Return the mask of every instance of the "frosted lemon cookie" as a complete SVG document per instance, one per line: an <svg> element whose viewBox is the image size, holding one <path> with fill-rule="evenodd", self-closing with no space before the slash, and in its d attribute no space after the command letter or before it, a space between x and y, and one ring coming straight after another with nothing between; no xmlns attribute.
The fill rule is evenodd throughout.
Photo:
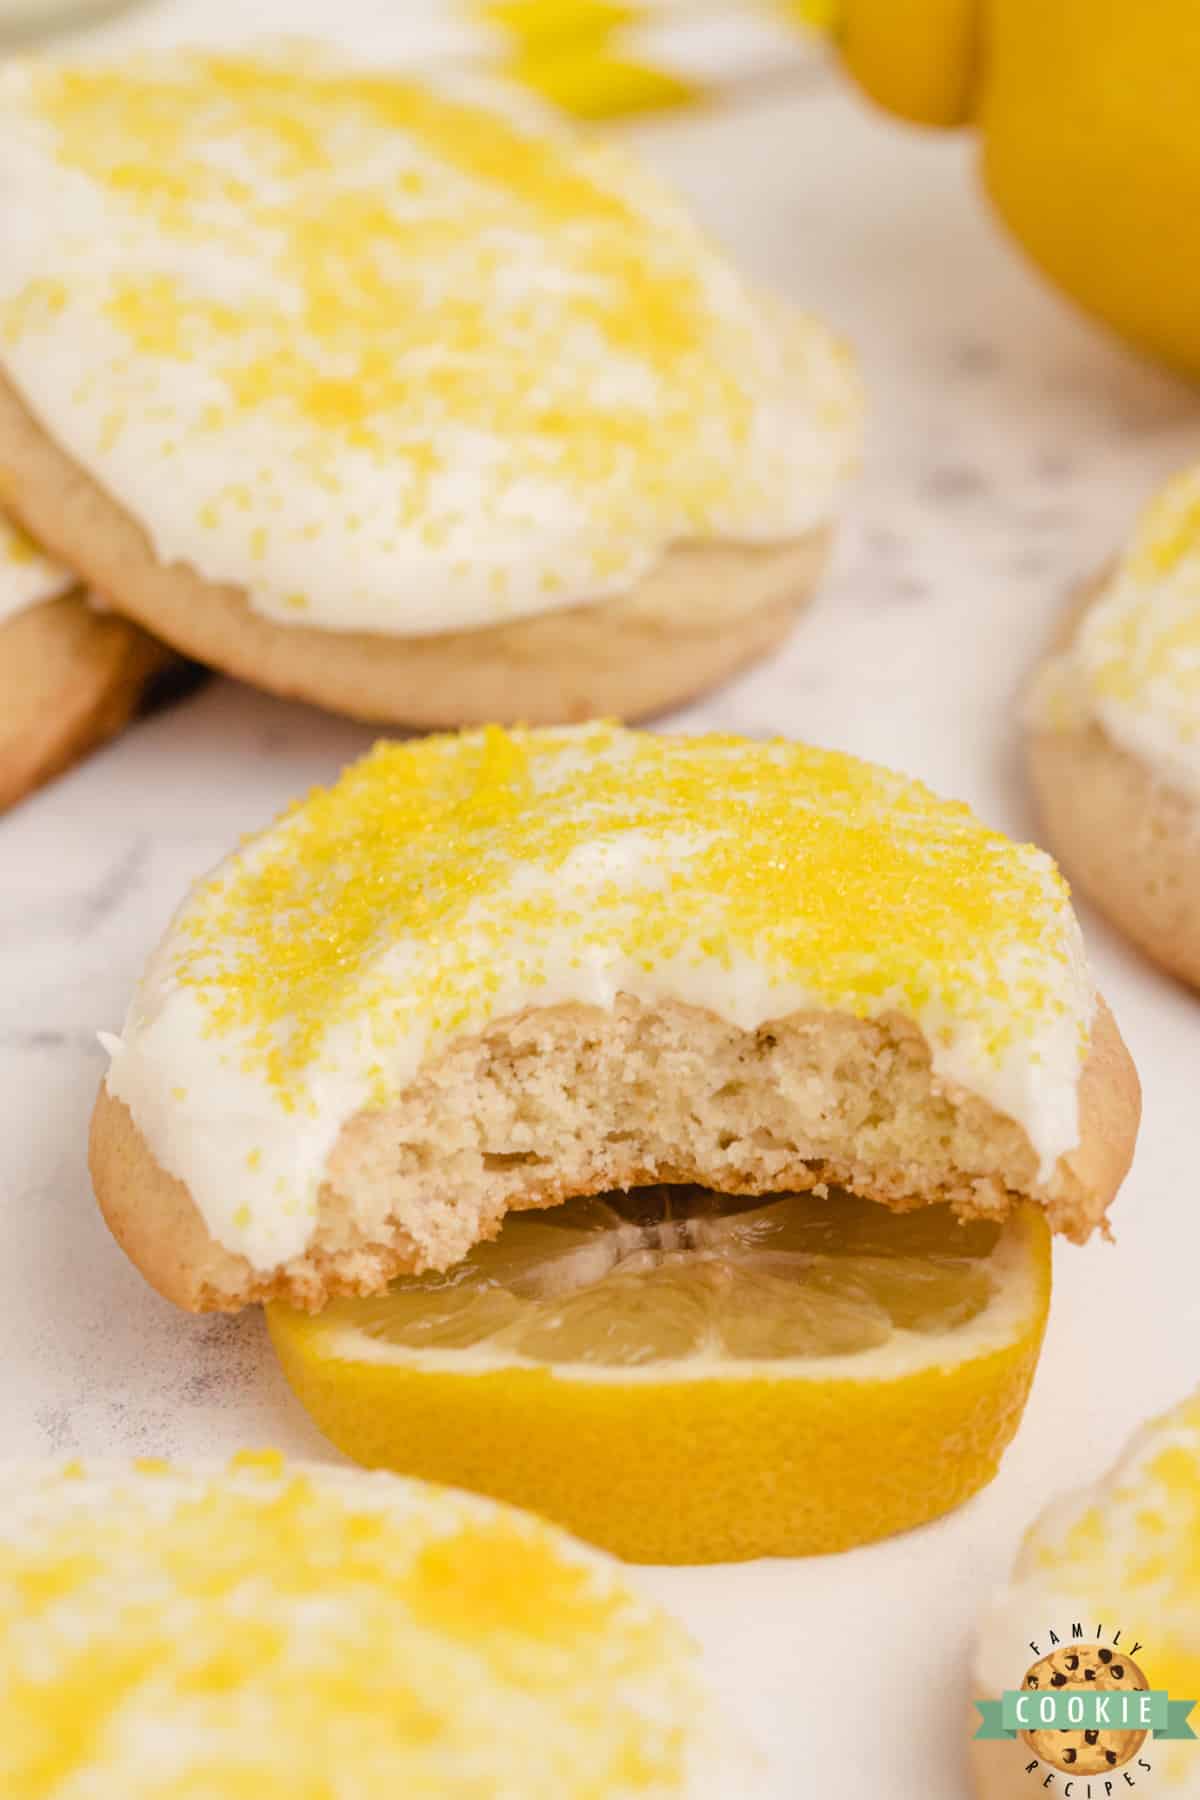
<svg viewBox="0 0 1200 1800"><path fill-rule="evenodd" d="M842 755L779 741L661 738L598 724L570 731L477 733L380 747L238 851L190 894L151 961L112 1054L93 1124L92 1166L99 1199L118 1238L155 1284L187 1307L230 1307L277 1295L318 1307L332 1292L373 1291L400 1270L446 1269L496 1232L506 1211L663 1179L750 1194L833 1181L899 1209L944 1199L965 1215L1002 1217L1019 1196L1037 1201L1055 1227L1080 1240L1101 1222L1129 1159L1137 1115L1137 1082L1111 1018L1094 993L1065 886L1044 853L1011 843L906 778Z"/></svg>
<svg viewBox="0 0 1200 1800"><path fill-rule="evenodd" d="M43 555L28 539L0 514L0 809L10 806L122 728L142 700L146 682L167 663L167 653L137 628L121 619L99 615L88 606L72 574Z"/></svg>
<svg viewBox="0 0 1200 1800"><path fill-rule="evenodd" d="M424 1795L489 1800L503 1792L531 1800L726 1800L759 1792L758 1774L701 1675L696 1651L679 1627L632 1593L614 1565L533 1518L468 1497L392 1478L286 1465L275 1455L240 1456L222 1473L142 1463L130 1468L5 1469L0 1478L0 1786L7 1800L41 1800L51 1792L174 1800L190 1795L252 1800L343 1794L366 1800Z"/></svg>
<svg viewBox="0 0 1200 1800"><path fill-rule="evenodd" d="M0 495L124 610L204 662L360 716L420 724L644 714L686 698L777 641L811 587L857 427L857 389L845 355L821 326L751 292L651 178L610 145L582 137L514 91L428 85L350 66L318 50L271 62L180 52L95 69L19 64L0 73L0 365Z"/></svg>
<svg viewBox="0 0 1200 1800"><path fill-rule="evenodd" d="M973 1693L983 1700L1031 1684L1021 1674L1031 1662L1031 1641L1049 1652L1048 1631L1059 1637L1050 1681L1060 1686L1100 1685L1107 1690L1165 1690L1173 1699L1194 1699L1200 1691L1200 1575L1195 1551L1200 1540L1200 1394L1194 1396L1139 1431L1116 1464L1095 1485L1056 1501L1028 1531L1007 1587L998 1595L981 1624L974 1653ZM1200 1745L1096 1726L1087 1732L1040 1731L1033 1747L1021 1740L972 1743L976 1791L981 1800L1020 1800L1057 1772L1049 1791L1060 1794L1075 1774L1074 1794L1085 1800L1089 1775L1095 1800L1136 1787L1177 1800L1200 1798Z"/></svg>
<svg viewBox="0 0 1200 1800"><path fill-rule="evenodd" d="M1163 967L1200 986L1200 469L1177 477L1144 512L1128 550L1114 569L1086 593L1067 622L1063 645L1040 669L1027 705L1030 768L1051 843L1094 902Z"/></svg>

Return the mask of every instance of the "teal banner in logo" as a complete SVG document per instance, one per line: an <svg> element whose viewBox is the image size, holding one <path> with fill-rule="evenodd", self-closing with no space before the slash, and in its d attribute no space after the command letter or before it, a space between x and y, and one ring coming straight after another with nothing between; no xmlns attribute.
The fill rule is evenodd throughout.
<svg viewBox="0 0 1200 1800"><path fill-rule="evenodd" d="M1081 1730L1102 1729L1151 1731L1156 1739L1193 1739L1196 1735L1187 1720L1197 1701L1171 1699L1165 1690L1132 1691L1118 1690L1099 1691L1089 1687L1048 1690L1006 1690L1001 1699L974 1702L983 1719L974 1737L987 1741L1015 1737L1020 1730Z"/></svg>

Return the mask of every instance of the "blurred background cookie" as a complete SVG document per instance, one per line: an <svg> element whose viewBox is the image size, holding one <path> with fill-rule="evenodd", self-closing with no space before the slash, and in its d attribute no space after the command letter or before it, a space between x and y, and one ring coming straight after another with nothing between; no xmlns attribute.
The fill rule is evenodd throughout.
<svg viewBox="0 0 1200 1800"><path fill-rule="evenodd" d="M92 69L12 66L0 78L0 229L8 246L0 286L0 494L123 611L193 656L258 684L363 717L416 725L649 714L694 695L777 642L810 592L822 562L834 500L857 438L858 388L845 353L820 325L749 289L655 181L615 147L583 137L521 93L451 80L437 87L354 68L315 51L271 63L181 52Z"/></svg>
<svg viewBox="0 0 1200 1800"><path fill-rule="evenodd" d="M271 1452L237 1456L227 1468L178 1468L147 1459L132 1465L6 1467L0 1475L0 1627L6 1647L0 1674L0 1789L7 1800L44 1800L51 1783L94 1795L279 1800L339 1794L360 1800L512 1794L527 1800L641 1800L652 1795L691 1800L748 1800L759 1791L755 1754L729 1719L684 1629L630 1588L618 1567L533 1517L446 1490L338 1469L289 1465Z"/></svg>
<svg viewBox="0 0 1200 1800"><path fill-rule="evenodd" d="M1195 1545L1200 1541L1200 1393L1141 1429L1111 1468L1092 1485L1056 1500L1028 1530L1010 1577L980 1623L973 1658L972 1698L997 1700L1005 1690L1031 1686L1048 1666L1050 1684L1081 1688L1098 1683L1109 1691L1151 1689L1194 1702L1200 1687L1200 1604ZM975 1792L980 1800L1017 1800L1046 1786L1058 1794L1076 1774L1075 1794L1085 1796L1088 1775L1098 1796L1132 1787L1189 1800L1200 1791L1200 1760L1196 1743L1098 1729L1085 1733L1047 1731L1014 1740L973 1740L971 1747ZM1064 1642L1030 1667L1030 1640L1043 1647L1052 1628ZM1081 1623L1081 1641L1070 1639L1075 1621ZM1031 1756L1040 1759L1040 1768L1030 1771Z"/></svg>
<svg viewBox="0 0 1200 1800"><path fill-rule="evenodd" d="M0 809L7 808L120 730L146 700L150 684L179 660L140 629L121 618L94 611L72 574L44 556L0 514Z"/></svg>
<svg viewBox="0 0 1200 1800"><path fill-rule="evenodd" d="M1146 510L1121 561L1081 595L1066 620L1056 652L1042 665L1027 704L1029 766L1048 838L1070 874L1101 910L1164 968L1200 986L1200 469L1177 477Z"/></svg>

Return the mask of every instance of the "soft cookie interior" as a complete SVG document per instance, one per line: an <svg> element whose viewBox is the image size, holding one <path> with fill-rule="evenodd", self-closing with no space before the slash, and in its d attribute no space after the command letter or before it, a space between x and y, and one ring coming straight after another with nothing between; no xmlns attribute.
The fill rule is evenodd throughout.
<svg viewBox="0 0 1200 1800"><path fill-rule="evenodd" d="M1081 1241L1100 1223L1129 1163L1139 1104L1136 1074L1110 1015L1101 1002L1080 1093L1081 1139L1044 1182L1025 1131L983 1101L934 1078L928 1046L916 1027L898 1015L869 1022L838 1013L799 1013L750 1032L681 1002L649 1005L624 995L613 1010L574 1005L529 1010L451 1044L390 1106L358 1113L344 1128L327 1165L315 1232L305 1254L266 1274L213 1241L185 1187L159 1167L125 1107L102 1090L92 1130L92 1169L101 1205L117 1239L158 1289L193 1310L231 1309L275 1297L315 1310L336 1294L373 1293L399 1273L449 1268L498 1229L509 1210L550 1206L572 1197L660 1182L694 1183L726 1193L799 1192L826 1181L899 1210L947 1201L963 1216L1001 1217L1017 1199L1038 1199L1057 1229Z"/></svg>

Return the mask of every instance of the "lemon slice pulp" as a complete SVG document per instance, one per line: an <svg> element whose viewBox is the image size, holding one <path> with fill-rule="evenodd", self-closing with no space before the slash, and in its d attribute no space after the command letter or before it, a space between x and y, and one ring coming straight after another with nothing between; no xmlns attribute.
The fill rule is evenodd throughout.
<svg viewBox="0 0 1200 1800"><path fill-rule="evenodd" d="M991 1288L985 1266L1000 1232L995 1224L954 1225L943 1213L896 1216L847 1195L787 1196L737 1211L706 1190L661 1188L568 1203L549 1212L511 1216L499 1238L478 1248L451 1274L399 1281L380 1299L340 1303L331 1311L370 1339L406 1349L450 1348L514 1354L540 1362L632 1367L684 1358L775 1359L853 1353L883 1344L897 1327L922 1332L943 1330L973 1318L986 1306Z"/></svg>
<svg viewBox="0 0 1200 1800"><path fill-rule="evenodd" d="M1049 1242L1041 1216L1023 1207L1006 1222L960 1223L941 1205L901 1216L842 1192L731 1200L694 1188L657 1188L570 1202L544 1212L517 1214L449 1274L400 1279L377 1298L337 1301L313 1320L276 1305L269 1326L289 1380L328 1437L358 1461L448 1480L533 1507L619 1553L639 1560L688 1561L838 1549L908 1527L954 1505L990 1478L1020 1416L1040 1345L1049 1290Z"/></svg>

